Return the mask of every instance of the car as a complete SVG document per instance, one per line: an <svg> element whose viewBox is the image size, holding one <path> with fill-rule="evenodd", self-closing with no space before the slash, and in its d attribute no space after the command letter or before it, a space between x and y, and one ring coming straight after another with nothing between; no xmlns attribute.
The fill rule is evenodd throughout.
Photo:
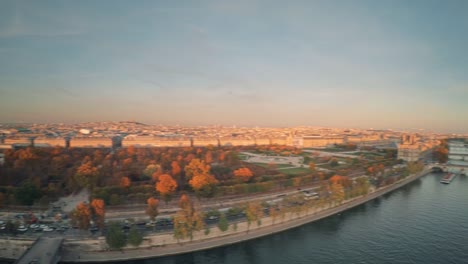
<svg viewBox="0 0 468 264"><path fill-rule="evenodd" d="M19 232L26 232L28 229L26 226L22 225L20 225L17 230Z"/></svg>
<svg viewBox="0 0 468 264"><path fill-rule="evenodd" d="M151 221L147 223L146 222L145 226L150 227L154 227L156 224L156 222Z"/></svg>
<svg viewBox="0 0 468 264"><path fill-rule="evenodd" d="M46 232L50 232L54 231L54 228L50 227L46 227L48 228L44 228L43 231Z"/></svg>

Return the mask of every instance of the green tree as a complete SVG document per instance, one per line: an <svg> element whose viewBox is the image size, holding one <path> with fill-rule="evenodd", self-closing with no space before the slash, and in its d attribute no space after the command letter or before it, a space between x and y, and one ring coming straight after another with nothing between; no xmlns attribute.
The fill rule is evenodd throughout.
<svg viewBox="0 0 468 264"><path fill-rule="evenodd" d="M122 229L119 223L115 222L111 222L108 229L106 236L106 241L110 248L113 249L119 249L125 246L126 245L126 241L125 234L122 230Z"/></svg>
<svg viewBox="0 0 468 264"><path fill-rule="evenodd" d="M443 140L440 145L435 150L434 148L433 154L434 158L440 163L446 163L448 159L448 145L446 141L447 140Z"/></svg>
<svg viewBox="0 0 468 264"><path fill-rule="evenodd" d="M218 224L218 228L223 232L227 231L229 227L229 223L225 215L226 214L221 214Z"/></svg>
<svg viewBox="0 0 468 264"><path fill-rule="evenodd" d="M142 235L135 226L132 226L129 232L128 237L128 243L136 247L137 246L138 246L142 243L143 239L143 237Z"/></svg>
<svg viewBox="0 0 468 264"><path fill-rule="evenodd" d="M29 182L24 182L20 187L16 189L15 193L14 193L16 201L23 205L27 205L29 206L33 204L35 200L41 197L40 191L39 191L35 185Z"/></svg>
<svg viewBox="0 0 468 264"><path fill-rule="evenodd" d="M335 167L339 165L338 160L336 158L332 158L330 162L330 166L333 167Z"/></svg>

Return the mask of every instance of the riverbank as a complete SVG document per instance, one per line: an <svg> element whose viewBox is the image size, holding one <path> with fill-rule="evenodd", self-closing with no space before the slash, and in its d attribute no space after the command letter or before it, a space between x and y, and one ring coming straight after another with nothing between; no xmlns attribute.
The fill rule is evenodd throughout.
<svg viewBox="0 0 468 264"><path fill-rule="evenodd" d="M209 249L234 244L284 231L290 229L331 216L359 205L397 189L415 180L428 173L429 169L418 174L410 176L392 185L379 189L368 195L348 200L339 206L317 210L310 210L303 214L290 213L283 218L274 220L270 217L263 218L260 227L255 224L249 227L246 222L238 223L236 231L231 226L229 231L223 232L219 231L217 227L213 227L208 235L203 234L203 231L197 233L191 242L182 240L180 244L174 239L172 234L166 234L147 237L140 248L135 249L127 248L121 251L102 251L106 246L103 238L95 240L81 241L68 241L64 243L62 262L71 263L96 262L112 262L159 257L181 254Z"/></svg>

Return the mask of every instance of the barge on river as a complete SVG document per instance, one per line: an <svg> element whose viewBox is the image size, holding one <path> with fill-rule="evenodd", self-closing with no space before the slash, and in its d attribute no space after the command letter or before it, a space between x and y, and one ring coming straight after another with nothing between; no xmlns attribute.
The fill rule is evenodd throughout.
<svg viewBox="0 0 468 264"><path fill-rule="evenodd" d="M449 184L456 176L456 174L454 173L447 173L441 180L440 182L445 184Z"/></svg>

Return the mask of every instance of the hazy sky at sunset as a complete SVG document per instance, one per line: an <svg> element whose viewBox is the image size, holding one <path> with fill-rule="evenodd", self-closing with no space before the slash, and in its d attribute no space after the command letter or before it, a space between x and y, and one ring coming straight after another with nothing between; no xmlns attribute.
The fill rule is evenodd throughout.
<svg viewBox="0 0 468 264"><path fill-rule="evenodd" d="M262 126L287 126L306 125L372 128L423 128L432 130L468 132L468 1L357 1L122 1L0 1L0 122L69 122L119 120L132 120L154 124L212 124Z"/></svg>

